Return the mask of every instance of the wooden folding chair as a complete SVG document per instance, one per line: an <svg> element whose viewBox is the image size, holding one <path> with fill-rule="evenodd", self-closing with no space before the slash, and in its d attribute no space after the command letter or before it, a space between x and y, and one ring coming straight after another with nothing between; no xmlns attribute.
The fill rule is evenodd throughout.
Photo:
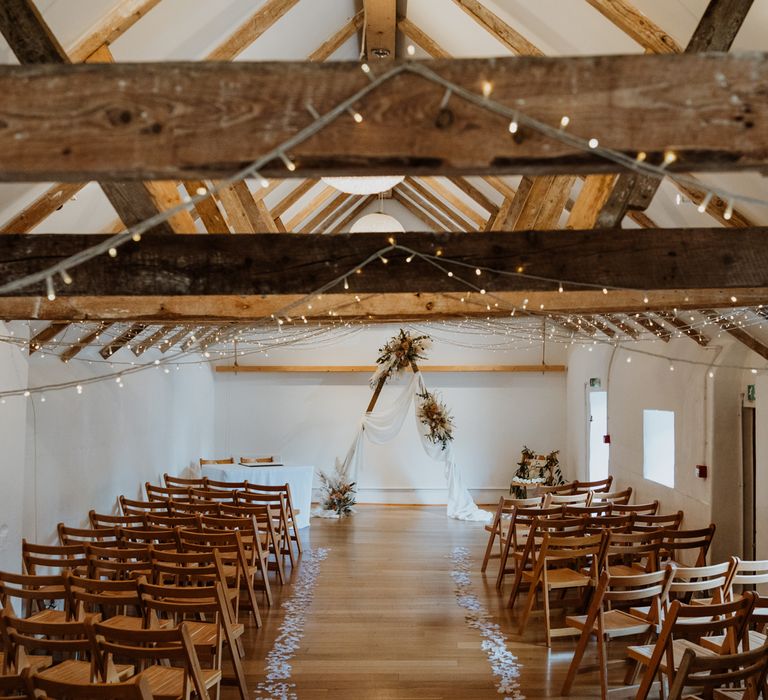
<svg viewBox="0 0 768 700"><path fill-rule="evenodd" d="M116 528L121 527L128 528L132 527L143 528L146 526L143 513L139 514L124 515L102 514L92 510L89 513L89 518L92 528L96 529L103 528Z"/></svg>
<svg viewBox="0 0 768 700"><path fill-rule="evenodd" d="M561 518L563 514L563 506L537 507L532 508L515 506L507 530L509 537L502 539L502 549L495 587L501 592L504 583L504 579L507 574L515 574L519 566L529 533L534 526L537 518Z"/></svg>
<svg viewBox="0 0 768 700"><path fill-rule="evenodd" d="M171 501L175 500L190 501L190 489L187 487L165 487L154 485L149 482L145 482L145 489L148 500Z"/></svg>
<svg viewBox="0 0 768 700"><path fill-rule="evenodd" d="M148 501L129 499L121 495L118 500L120 505L121 512L125 515L140 515L147 512L162 513L169 513L169 503L170 499L158 499Z"/></svg>
<svg viewBox="0 0 768 700"><path fill-rule="evenodd" d="M22 560L24 572L32 576L40 574L62 574L70 570L79 570L83 573L86 569L87 563L85 553L85 545L81 543L64 545L41 545L28 542L24 539L22 543Z"/></svg>
<svg viewBox="0 0 768 700"><path fill-rule="evenodd" d="M628 685L634 683L639 671L645 668L636 696L636 700L645 700L658 674L666 675L670 681L679 667L686 649L692 649L697 655L706 656L736 653L745 636L750 615L755 604L755 596L750 591L740 599L726 603L707 605L687 605L677 600L672 601L664 618L663 626L654 645L628 646L627 651L628 659L634 662L634 666L629 668L624 682Z"/></svg>
<svg viewBox="0 0 768 700"><path fill-rule="evenodd" d="M145 521L147 527L152 529L165 527L168 528L180 527L185 528L196 528L199 523L199 514L189 514L185 515L181 514L164 515L146 514Z"/></svg>
<svg viewBox="0 0 768 700"><path fill-rule="evenodd" d="M292 544L291 527L296 533L295 524L288 516L286 499L284 493L262 493L247 491L239 491L237 505L251 506L256 505L270 505L275 518L274 526L279 539L280 547L279 551L281 555L288 555L292 566L295 566L296 558Z"/></svg>
<svg viewBox="0 0 768 700"><path fill-rule="evenodd" d="M563 506L563 512L564 516L583 516L587 517L598 516L608 516L612 514L612 509L613 507L611 503L599 503L601 504L587 506L581 505L571 505L567 504Z"/></svg>
<svg viewBox="0 0 768 700"><path fill-rule="evenodd" d="M198 700L210 700L209 690L215 689L216 698L222 678L221 669L202 669L191 635L189 623L183 622L176 627L168 629L122 629L96 622L92 627L94 642L103 672L103 680L109 682L115 679L115 658L131 660L133 667L134 675L146 682L152 697L164 700L191 700L194 694Z"/></svg>
<svg viewBox="0 0 768 700"><path fill-rule="evenodd" d="M593 492L593 497L592 502L611 503L619 505L627 505L631 499L633 491L632 487L629 487L623 490L612 492Z"/></svg>
<svg viewBox="0 0 768 700"><path fill-rule="evenodd" d="M532 572L521 570L522 579L527 580L530 585L526 602L520 623L519 634L523 634L529 617L535 605L537 593L541 588L544 608L546 643L549 648L553 637L568 636L575 634L574 629L570 627L553 629L551 625L549 593L557 589L562 592L571 589L579 589L581 603L585 600L588 589L596 586L600 568L600 557L602 553L605 534L556 537L545 531L542 544ZM587 571L583 570L586 561Z"/></svg>
<svg viewBox="0 0 768 700"><path fill-rule="evenodd" d="M11 612L15 615L44 622L62 622L66 620L66 601L65 574L45 575L18 574L10 572L0 572L0 604L4 610Z"/></svg>
<svg viewBox="0 0 768 700"><path fill-rule="evenodd" d="M288 545L290 548L292 542L296 544L296 549L299 556L302 554L302 545L298 527L296 521L297 516L300 514L300 510L294 508L292 500L290 484L286 483L281 485L265 485L246 482L246 493L260 493L274 495L281 494L283 498L282 503L283 508L282 515L286 532L288 536Z"/></svg>
<svg viewBox="0 0 768 700"><path fill-rule="evenodd" d="M673 563L679 566L685 566L692 565L698 567L706 566L706 557L714 535L716 527L714 523L705 528L693 530L666 530L663 535L661 550L662 563ZM695 557L694 562L686 563L681 561L681 557L690 551Z"/></svg>
<svg viewBox="0 0 768 700"><path fill-rule="evenodd" d="M0 675L0 700L36 700L35 696L29 689L28 682L24 675L18 674Z"/></svg>
<svg viewBox="0 0 768 700"><path fill-rule="evenodd" d="M585 481L576 480L573 484L574 486L575 492L590 490L596 493L605 492L609 492L613 482L613 475L610 475L606 478L601 480Z"/></svg>
<svg viewBox="0 0 768 700"><path fill-rule="evenodd" d="M279 531L275 528L275 524L282 525L282 520L269 504L255 504L247 505L240 503L236 505L222 504L220 517L247 518L255 518L259 533L262 535L261 547L266 551L268 564L268 568L277 572L279 584L285 584L285 576ZM269 560L269 555L272 555L272 561Z"/></svg>
<svg viewBox="0 0 768 700"><path fill-rule="evenodd" d="M585 492L576 494L563 494L552 492L546 493L544 497L543 507L555 505L579 505L590 506L593 495L592 491Z"/></svg>
<svg viewBox="0 0 768 700"><path fill-rule="evenodd" d="M229 458L217 459L208 459L200 458L199 463L201 467L205 465L234 465L234 457L227 457Z"/></svg>
<svg viewBox="0 0 768 700"><path fill-rule="evenodd" d="M169 511L171 515L217 515L221 513L221 504L218 502L197 500L199 501L189 502L174 501L169 504Z"/></svg>
<svg viewBox="0 0 768 700"><path fill-rule="evenodd" d="M572 495L575 491L577 482L575 481L557 485L545 485L541 484L537 485L535 495L538 496L545 496L550 493L555 494Z"/></svg>
<svg viewBox="0 0 768 700"><path fill-rule="evenodd" d="M221 670L223 653L225 647L233 666L241 700L249 700L249 693L241 660L242 650L240 641L244 631L244 626L234 620L234 613L230 606L229 601L220 583L216 582L208 586L164 586L152 584L139 580L140 590L144 606L148 610L150 627L157 627L160 620L166 619L175 624L188 621L190 636L198 656L213 663L212 667ZM201 614L206 616L204 621L198 621Z"/></svg>
<svg viewBox="0 0 768 700"><path fill-rule="evenodd" d="M587 534L596 534L603 531L618 532L628 532L632 524L632 515L602 515L590 516L585 518L585 530Z"/></svg>
<svg viewBox="0 0 768 700"><path fill-rule="evenodd" d="M633 530L639 532L645 532L663 530L678 530L683 520L684 515L683 511L679 511L673 514L657 514L651 515L636 513L633 523ZM621 506L615 506L614 510L621 510Z"/></svg>
<svg viewBox="0 0 768 700"><path fill-rule="evenodd" d="M641 575L659 570L659 551L662 539L662 532L631 532L611 531L606 538L606 546L604 556L604 567L612 577L627 577Z"/></svg>
<svg viewBox="0 0 768 700"><path fill-rule="evenodd" d="M222 531L236 531L240 533L241 540L246 557L253 587L264 591L268 606L272 605L273 601L272 592L268 574L269 570L269 536L267 532L260 530L256 516L252 514L242 517L226 516L222 517L204 516L200 519L201 530ZM261 577L258 581L255 576L256 572Z"/></svg>
<svg viewBox="0 0 768 700"><path fill-rule="evenodd" d="M203 528L199 531L179 530L179 538L185 552L201 553L209 555L217 554L221 562L221 573L225 587L231 587L232 597L234 602L235 620L239 620L240 593L245 592L245 602L251 610L256 627L260 628L262 624L259 608L256 599L253 583L258 567L246 554L240 532L236 529L226 530Z"/></svg>
<svg viewBox="0 0 768 700"><path fill-rule="evenodd" d="M248 482L246 480L233 482L231 481L219 481L205 477L205 488L229 489L234 491L245 490L246 486Z"/></svg>
<svg viewBox="0 0 768 700"><path fill-rule="evenodd" d="M694 649L685 649L677 671L674 675L669 692L669 700L703 700L714 696L724 700L728 698L746 700L757 700L765 683L766 674L768 670L768 644L752 650L739 653L713 656L697 654ZM685 688L695 688L704 691L692 696ZM717 693L716 689L723 689L721 693Z"/></svg>
<svg viewBox="0 0 768 700"><path fill-rule="evenodd" d="M485 531L490 532L480 572L485 572L490 559L501 559L513 516L516 507L535 507L541 504L542 499L538 497L527 499L514 499L501 497L491 523L485 525ZM497 554L492 554L497 537L499 550Z"/></svg>
<svg viewBox="0 0 768 700"><path fill-rule="evenodd" d="M70 573L66 578L66 590L68 598L68 616L70 620L87 621L98 614L105 625L127 629L141 629L146 627L147 621L143 609L139 592L137 578L113 580L99 578L95 579L75 576Z"/></svg>
<svg viewBox="0 0 768 700"><path fill-rule="evenodd" d="M141 546L152 545L153 549L175 550L179 548L179 544L176 531L175 529L166 527L150 528L141 529L137 528L124 528L120 527L118 530L118 537L122 545L127 548L133 548L137 545Z"/></svg>
<svg viewBox="0 0 768 700"><path fill-rule="evenodd" d="M229 503L233 504L237 502L237 491L228 489L219 489L209 487L202 489L190 489L190 495L193 503L198 501L220 503Z"/></svg>
<svg viewBox="0 0 768 700"><path fill-rule="evenodd" d="M76 528L67 526L63 523L59 523L57 529L59 540L62 545L75 545L98 544L102 546L113 546L117 545L117 528L113 526L93 528Z"/></svg>
<svg viewBox="0 0 768 700"><path fill-rule="evenodd" d="M122 580L135 578L139 575L151 576L150 545L133 543L129 546L107 547L87 544L86 549L88 564L88 577L94 579Z"/></svg>
<svg viewBox="0 0 768 700"><path fill-rule="evenodd" d="M662 610L666 605L667 590L671 576L671 569L628 576L612 576L604 569L586 615L570 616L566 617L566 624L580 632L580 637L560 694L568 696L590 640L594 637L597 644L598 667L602 699L607 700L608 691L606 643L614 639L642 635L646 643L659 632ZM639 602L647 606L647 612L639 613L626 608ZM613 607L615 603L622 607Z"/></svg>
<svg viewBox="0 0 768 700"><path fill-rule="evenodd" d="M202 476L194 478L186 478L169 475L168 473L164 473L163 480L166 487L171 488L181 487L182 488L206 488L206 478Z"/></svg>
<svg viewBox="0 0 768 700"><path fill-rule="evenodd" d="M620 513L640 515L656 515L659 505L659 500L654 500L654 501L642 504L612 504L612 513Z"/></svg>
<svg viewBox="0 0 768 700"><path fill-rule="evenodd" d="M31 674L27 683L35 689L34 700L155 700L147 681L142 678L135 678L122 683L86 683L68 682L50 679Z"/></svg>

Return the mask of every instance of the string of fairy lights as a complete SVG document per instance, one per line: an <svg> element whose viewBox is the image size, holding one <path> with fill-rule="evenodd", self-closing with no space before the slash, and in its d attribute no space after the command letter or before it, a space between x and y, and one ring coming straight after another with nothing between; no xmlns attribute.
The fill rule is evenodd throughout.
<svg viewBox="0 0 768 700"><path fill-rule="evenodd" d="M389 264L395 258L411 263L415 257L441 271L463 288L458 299L469 308L494 314L483 320L469 318L449 326L458 337L470 335L501 336L505 339L487 347L493 350L523 349L539 342L562 343L572 345L623 345L631 340L624 337L578 337L582 320L578 314L549 314L543 303L530 309L528 299L523 294L515 306L491 290L484 280L494 276L509 276L549 284L561 294L566 289L633 292L642 295L644 305L653 303L647 291L611 285L555 279L532 274L521 267L513 271L470 265L438 251L436 256L401 246L392 237L389 244L311 293L264 318L256 319L244 328L224 330L204 348L200 359L190 359L200 348L191 343L175 354L148 362L104 360L116 371L103 375L27 389L0 392L0 399L74 388L81 395L84 385L113 379L122 387L123 377L154 367L170 374L170 367L207 363L268 353L272 349L336 343L368 325L364 309L357 315L348 309L364 302L360 295L325 307L329 320L322 325L306 317L316 317L313 307L327 293L340 287L349 295L355 294L349 281L371 263ZM292 150L341 117L350 116L355 125L366 120L356 105L381 85L407 71L446 89L439 109L447 109L453 96L509 120L507 128L512 137L527 128L571 147L617 163L629 171L671 179L700 191L703 183L681 174L669 172L668 167L678 159L674 150L665 151L662 164L651 163L643 152L632 157L601 145L597 137L583 137L573 134L570 116L564 114L557 125L550 125L493 99L493 81L484 78L477 93L444 78L420 62L408 62L376 76L368 64L360 64L370 82L321 116L310 103L306 108L313 120L304 128L231 177L202 188L180 204L35 273L1 284L0 295L44 282L49 301L56 298L55 281L58 277L66 286L73 282L70 272L83 263L104 254L115 258L121 245L140 242L143 234L237 181L254 178L265 188L270 184L258 171L278 158L290 174L300 167L289 155ZM722 322L743 328L762 324L761 305L701 320L691 316L686 328L698 331L712 324L722 333ZM707 185L697 209L703 213L716 195L726 202L724 218L730 220L736 200L768 207L766 200ZM49 352L66 345L63 338L44 344ZM11 334L0 341L24 345L28 342ZM121 333L104 329L101 338L116 339ZM92 358L74 358L90 364L101 362ZM215 349L232 342L234 350ZM677 327L673 334L680 338L685 331ZM730 302L735 305L739 299L731 296ZM497 316L504 312L510 321ZM681 358L676 362L697 362Z"/></svg>

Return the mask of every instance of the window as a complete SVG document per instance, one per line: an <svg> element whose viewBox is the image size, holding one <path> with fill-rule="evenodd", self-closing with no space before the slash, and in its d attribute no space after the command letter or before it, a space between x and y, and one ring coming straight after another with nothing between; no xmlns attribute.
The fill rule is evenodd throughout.
<svg viewBox="0 0 768 700"><path fill-rule="evenodd" d="M607 478L609 473L609 445L604 442L604 437L607 433L607 391L593 391L588 393L589 401L589 480L601 480Z"/></svg>
<svg viewBox="0 0 768 700"><path fill-rule="evenodd" d="M669 487L674 487L675 456L675 415L673 411L651 410L644 410L644 457L643 472L645 478Z"/></svg>

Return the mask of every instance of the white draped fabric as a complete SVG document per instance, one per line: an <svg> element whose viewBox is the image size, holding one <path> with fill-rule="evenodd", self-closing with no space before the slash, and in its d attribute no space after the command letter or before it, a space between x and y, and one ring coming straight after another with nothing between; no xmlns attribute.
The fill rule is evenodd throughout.
<svg viewBox="0 0 768 700"><path fill-rule="evenodd" d="M412 404L422 447L431 458L444 463L448 492L447 517L463 520L485 521L490 520L492 514L477 507L468 491L463 484L461 471L454 459L450 441L445 449L429 440L427 429L419 420L416 414L417 395L427 390L420 372L414 374L411 380L391 406L387 408L364 414L353 442L343 462L339 466L341 471L353 481L358 481L359 475L363 467L363 441L366 436L373 444L383 444L393 439L400 431Z"/></svg>

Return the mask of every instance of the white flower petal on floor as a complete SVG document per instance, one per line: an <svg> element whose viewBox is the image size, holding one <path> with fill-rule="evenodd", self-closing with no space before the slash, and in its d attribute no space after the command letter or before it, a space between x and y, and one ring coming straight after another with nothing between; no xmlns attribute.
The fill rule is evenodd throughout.
<svg viewBox="0 0 768 700"><path fill-rule="evenodd" d="M286 613L273 646L265 659L266 681L259 683L254 695L257 698L276 700L298 700L295 690L295 684L291 682L292 674L291 660L299 648L300 641L303 636L307 613L312 602L316 583L320 568L320 562L326 559L329 550L324 547L305 551L301 563L301 567L290 598L281 604Z"/></svg>
<svg viewBox="0 0 768 700"><path fill-rule="evenodd" d="M501 631L499 625L492 621L491 616L471 588L471 558L468 548L457 547L452 550L450 557L453 567L451 576L456 586L455 591L457 604L465 611L465 621L470 628L478 630L483 637L481 647L487 656L496 680L497 692L507 700L523 700L524 696L520 690L519 678L521 666L516 658L506 647L506 637Z"/></svg>

